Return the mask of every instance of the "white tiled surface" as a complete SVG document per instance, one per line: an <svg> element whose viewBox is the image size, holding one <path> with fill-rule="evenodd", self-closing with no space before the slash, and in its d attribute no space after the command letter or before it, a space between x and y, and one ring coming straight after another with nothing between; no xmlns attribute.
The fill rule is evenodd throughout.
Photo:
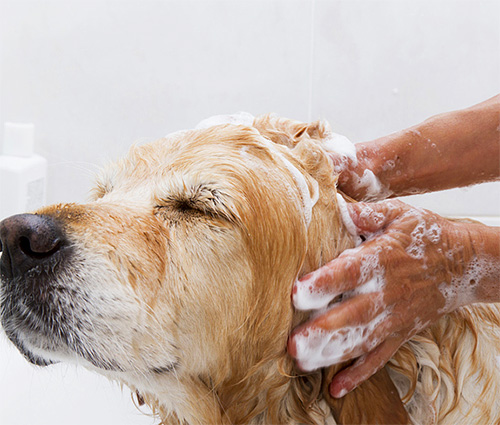
<svg viewBox="0 0 500 425"><path fill-rule="evenodd" d="M335 130L357 141L372 139L419 122L433 114L468 106L500 92L500 2L483 0L117 0L0 0L0 121L31 121L35 123L40 152L49 159L50 179L49 202L84 201L95 167L125 152L133 141L154 139L176 129L190 127L206 116L243 110L256 114L273 112L300 120L328 118ZM34 369L0 339L0 425L77 424L150 424L152 419L138 416L126 392L82 370L58 367L42 370ZM488 224L500 223L500 183L495 183L406 199L411 202L450 216L483 216Z"/></svg>

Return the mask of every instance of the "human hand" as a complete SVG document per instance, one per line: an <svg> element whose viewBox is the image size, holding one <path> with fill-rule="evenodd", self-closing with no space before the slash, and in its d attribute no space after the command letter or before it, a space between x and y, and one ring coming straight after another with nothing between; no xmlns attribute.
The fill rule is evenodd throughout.
<svg viewBox="0 0 500 425"><path fill-rule="evenodd" d="M334 172L338 177L337 187L345 194L354 199L366 201L379 201L390 197L393 193L386 184L383 184L373 170L377 169L377 164L381 157L384 161L385 157L380 153L376 143L371 149L364 148L364 144L358 144L353 153L349 155L342 155L338 153L330 151L329 156L334 168ZM394 168L396 163L395 160L386 160L384 165L384 169ZM384 140L383 138L376 141L382 145Z"/></svg>
<svg viewBox="0 0 500 425"><path fill-rule="evenodd" d="M347 205L348 211L359 234L367 240L358 247L345 251L336 259L297 281L292 292L295 308L302 310L318 310L309 321L294 330L289 340L288 350L302 370L308 371L357 358L355 362L335 376L330 386L330 392L333 397L342 397L383 367L402 344L443 315L462 305L476 301L476 289L486 268L477 257L466 225L447 220L432 212L412 207L399 201L387 201L375 204L361 203ZM330 305L341 294L341 301Z"/></svg>

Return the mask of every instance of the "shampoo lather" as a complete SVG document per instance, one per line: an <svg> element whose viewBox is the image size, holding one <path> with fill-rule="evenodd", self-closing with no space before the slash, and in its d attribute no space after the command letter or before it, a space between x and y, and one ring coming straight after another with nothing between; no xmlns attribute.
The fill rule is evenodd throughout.
<svg viewBox="0 0 500 425"><path fill-rule="evenodd" d="M47 163L46 159L34 153L34 124L5 123L4 130L3 152L0 156L0 220L15 214L33 211L45 204Z"/></svg>

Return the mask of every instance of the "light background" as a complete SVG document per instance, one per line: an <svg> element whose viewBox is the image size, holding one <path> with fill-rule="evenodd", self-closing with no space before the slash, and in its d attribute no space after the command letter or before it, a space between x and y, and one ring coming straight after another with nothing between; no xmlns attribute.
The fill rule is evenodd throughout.
<svg viewBox="0 0 500 425"><path fill-rule="evenodd" d="M37 151L49 160L48 202L84 201L98 167L126 152L131 143L152 140L175 130L193 127L198 121L212 115L243 110L256 115L269 112L304 121L326 118L337 133L344 134L354 141L368 140L411 126L435 114L473 105L500 92L500 2L483 0L199 0L0 0L0 121L33 122L36 129ZM0 337L0 425L153 424L153 419L140 415L131 402L128 390L79 368L58 366L42 369L32 367ZM477 217L490 224L500 224L500 182L404 199L444 215Z"/></svg>

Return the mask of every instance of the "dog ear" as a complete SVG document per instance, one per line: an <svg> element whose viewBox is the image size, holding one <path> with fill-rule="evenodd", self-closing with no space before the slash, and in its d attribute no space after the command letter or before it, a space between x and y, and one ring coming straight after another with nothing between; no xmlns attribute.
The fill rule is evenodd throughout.
<svg viewBox="0 0 500 425"><path fill-rule="evenodd" d="M339 399L332 398L329 393L329 386L333 377L338 370L338 367L331 367L323 370L323 394L324 398L332 409L333 416L338 424L364 424L368 423L387 424L408 424L409 420L407 412L399 395L396 388L389 375L386 366L350 393Z"/></svg>
<svg viewBox="0 0 500 425"><path fill-rule="evenodd" d="M294 148L298 143L307 140L312 140L318 143L327 138L331 132L329 125L326 121L317 121L308 124L293 120L279 117L271 114L267 114L256 118L253 125L263 136L278 144L284 145L290 148Z"/></svg>
<svg viewBox="0 0 500 425"><path fill-rule="evenodd" d="M332 165L327 156L327 142L332 133L329 124L325 121L320 120L310 123L304 123L284 118L280 118L273 115L264 115L256 118L253 125L262 135L275 143L286 146L290 149L290 153L301 163L303 167L313 178L326 187L334 187L336 183L337 179L334 174Z"/></svg>

